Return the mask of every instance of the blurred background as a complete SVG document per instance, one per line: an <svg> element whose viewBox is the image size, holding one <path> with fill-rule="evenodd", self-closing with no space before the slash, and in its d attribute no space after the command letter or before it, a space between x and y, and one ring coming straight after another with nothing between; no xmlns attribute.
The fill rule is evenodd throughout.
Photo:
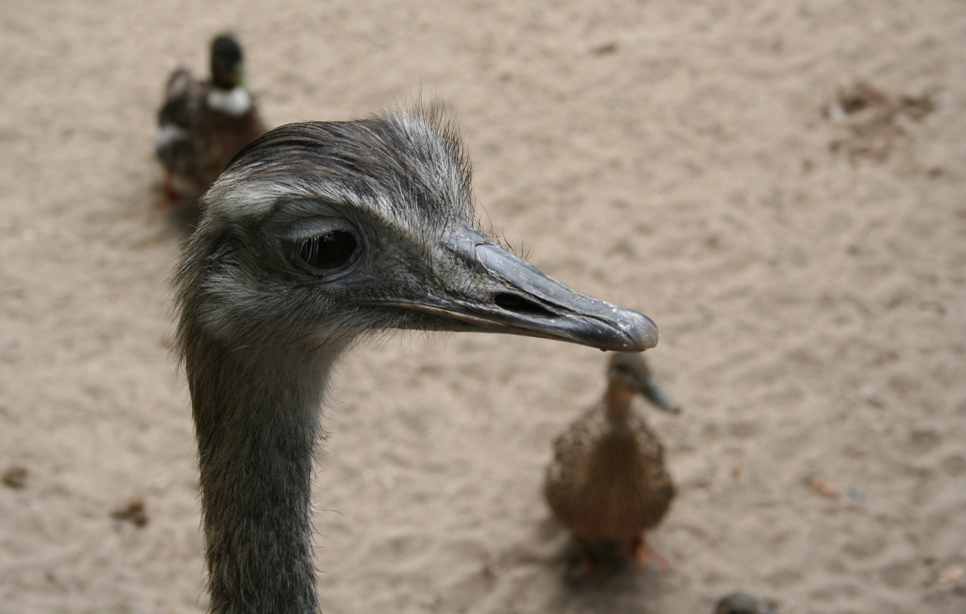
<svg viewBox="0 0 966 614"><path fill-rule="evenodd" d="M474 163L476 196L483 221L551 275L582 291L648 313L663 332L650 364L685 408L681 416L665 416L639 405L663 440L679 493L665 522L648 537L671 566L576 589L561 582L566 533L554 523L539 492L553 437L603 392L605 356L595 350L525 338L401 334L357 350L345 360L324 420L330 436L318 457L314 499L319 588L325 612L709 613L718 597L737 589L760 595L776 613L966 612L966 12L959 1L806 0L533 2L245 1L72 2L7 0L0 9L0 473L0 613L199 613L206 610L195 451L186 386L172 353L172 304L168 283L183 232L161 208L161 175L152 140L165 79L179 65L207 75L209 40L224 30L238 35L265 124L358 118L420 96L441 98L460 124Z"/></svg>

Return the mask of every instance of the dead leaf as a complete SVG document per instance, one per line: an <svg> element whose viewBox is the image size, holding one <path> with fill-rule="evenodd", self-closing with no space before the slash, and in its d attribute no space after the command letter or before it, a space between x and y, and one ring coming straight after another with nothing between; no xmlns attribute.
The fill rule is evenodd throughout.
<svg viewBox="0 0 966 614"><path fill-rule="evenodd" d="M822 478L816 477L810 477L805 479L805 484L814 491L830 499L834 500L838 498L838 492L829 482Z"/></svg>
<svg viewBox="0 0 966 614"><path fill-rule="evenodd" d="M130 499L126 506L117 509L112 512L112 517L118 520L127 520L139 527L143 527L148 523L149 519L146 509L146 504L143 498L139 496L135 496Z"/></svg>
<svg viewBox="0 0 966 614"><path fill-rule="evenodd" d="M937 583L943 584L954 583L961 579L966 573L966 566L962 565L951 565L940 572L937 578Z"/></svg>

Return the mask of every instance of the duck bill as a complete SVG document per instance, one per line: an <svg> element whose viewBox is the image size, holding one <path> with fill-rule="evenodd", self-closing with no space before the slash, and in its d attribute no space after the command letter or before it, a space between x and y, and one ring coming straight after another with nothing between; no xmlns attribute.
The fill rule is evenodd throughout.
<svg viewBox="0 0 966 614"><path fill-rule="evenodd" d="M415 300L393 301L394 306L449 320L449 325L439 327L467 331L513 334L560 340L612 351L637 352L652 348L658 343L659 333L655 324L646 316L573 290L546 275L542 271L476 232L465 230L462 234L448 237L445 245L464 269L441 277L460 280L451 287L437 287L434 291Z"/></svg>
<svg viewBox="0 0 966 614"><path fill-rule="evenodd" d="M661 385L654 376L650 375L642 382L641 393L660 409L674 415L682 414L682 407Z"/></svg>
<svg viewBox="0 0 966 614"><path fill-rule="evenodd" d="M233 67L233 71L236 85L250 90L249 78L245 63L241 60Z"/></svg>

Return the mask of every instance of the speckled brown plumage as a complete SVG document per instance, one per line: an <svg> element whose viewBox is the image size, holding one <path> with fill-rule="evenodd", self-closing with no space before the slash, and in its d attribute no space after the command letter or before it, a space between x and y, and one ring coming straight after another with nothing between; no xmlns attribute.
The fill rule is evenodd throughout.
<svg viewBox="0 0 966 614"><path fill-rule="evenodd" d="M585 556L604 542L613 543L611 550L633 553L639 566L654 555L643 540L643 533L659 524L667 513L675 493L673 482L666 469L664 446L642 416L633 410L632 401L635 394L642 393L663 408L676 413L679 407L657 384L640 355L615 354L610 363L607 390L601 400L570 425L554 442L554 458L547 470L543 493L555 516L586 549ZM664 564L659 558L655 560L660 568Z"/></svg>

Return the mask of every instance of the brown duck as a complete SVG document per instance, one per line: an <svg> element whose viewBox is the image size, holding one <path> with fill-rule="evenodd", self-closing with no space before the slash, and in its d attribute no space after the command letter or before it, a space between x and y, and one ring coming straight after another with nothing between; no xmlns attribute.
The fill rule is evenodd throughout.
<svg viewBox="0 0 966 614"><path fill-rule="evenodd" d="M614 353L607 372L608 386L602 399L571 425L554 441L554 458L546 473L544 495L554 515L573 534L581 548L580 564L567 573L574 581L583 573L594 573L603 566L633 558L636 569L642 569L649 560L661 571L668 568L662 557L648 546L643 533L658 525L667 512L675 493L673 482L665 467L663 445L641 415L632 408L633 397L639 392L660 408L675 414L681 411L680 406L657 382L641 354Z"/></svg>
<svg viewBox="0 0 966 614"><path fill-rule="evenodd" d="M190 209L242 148L266 132L253 98L246 86L246 73L240 45L234 37L226 34L214 38L211 47L211 79L204 81L195 80L186 69L178 69L170 75L165 90L165 98L158 115L158 125L155 136L155 152L165 170L164 187L164 205Z"/></svg>

